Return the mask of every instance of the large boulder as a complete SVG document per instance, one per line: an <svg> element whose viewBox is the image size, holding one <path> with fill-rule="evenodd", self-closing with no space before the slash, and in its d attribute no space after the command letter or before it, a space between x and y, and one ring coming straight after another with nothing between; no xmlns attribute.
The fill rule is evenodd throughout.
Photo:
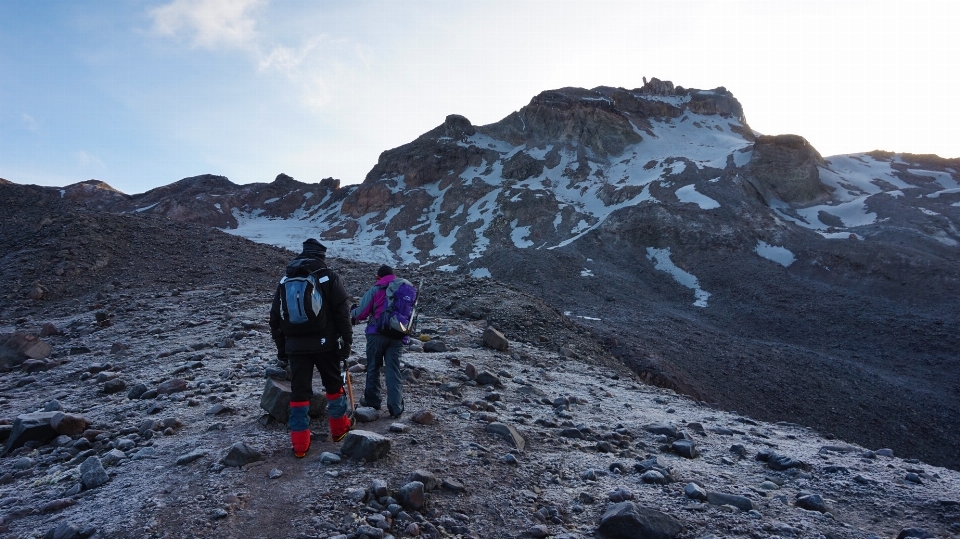
<svg viewBox="0 0 960 539"><path fill-rule="evenodd" d="M103 467L100 458L92 454L80 464L79 470L81 475L81 481L85 489L90 489L98 487L109 481L109 476Z"/></svg>
<svg viewBox="0 0 960 539"><path fill-rule="evenodd" d="M509 347L509 342L503 334L503 333L492 327L487 327L484 331L482 338L482 342L485 347L500 351L507 351Z"/></svg>
<svg viewBox="0 0 960 539"><path fill-rule="evenodd" d="M671 539L678 536L683 531L683 526L679 520L669 515L656 510L637 505L630 500L611 505L603 515L598 530L602 536L611 539Z"/></svg>
<svg viewBox="0 0 960 539"><path fill-rule="evenodd" d="M240 467L263 459L263 454L242 442L237 442L228 448L221 460L222 464L233 467Z"/></svg>
<svg viewBox="0 0 960 539"><path fill-rule="evenodd" d="M32 412L34 413L23 414L17 417L6 443L0 455L1 457L31 441L35 441L45 444L56 438L58 434L51 425L51 418L63 412Z"/></svg>
<svg viewBox="0 0 960 539"><path fill-rule="evenodd" d="M755 186L768 204L775 198L791 204L804 205L827 199L831 192L820 180L818 167L825 164L818 151L802 137L797 135L779 135L777 136L761 136L755 141L750 167Z"/></svg>
<svg viewBox="0 0 960 539"><path fill-rule="evenodd" d="M20 365L29 359L34 360L41 360L46 358L52 353L52 346L44 341L36 334L18 331L0 338L0 371L10 370Z"/></svg>
<svg viewBox="0 0 960 539"><path fill-rule="evenodd" d="M291 394L291 387L288 381L267 378L259 406L273 418L283 424L287 423L289 416L289 406ZM316 418L322 417L326 410L326 400L323 393L315 390L310 401L310 408L308 413L311 417Z"/></svg>
<svg viewBox="0 0 960 539"><path fill-rule="evenodd" d="M364 460L368 462L377 460L385 456L389 453L391 446L390 440L382 435L373 432L361 430L353 430L347 434L343 441L340 453L345 457L357 460Z"/></svg>

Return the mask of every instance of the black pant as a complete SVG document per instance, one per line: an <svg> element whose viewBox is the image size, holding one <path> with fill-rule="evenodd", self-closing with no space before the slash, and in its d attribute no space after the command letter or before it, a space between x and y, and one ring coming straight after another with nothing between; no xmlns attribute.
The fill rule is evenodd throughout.
<svg viewBox="0 0 960 539"><path fill-rule="evenodd" d="M290 355L289 360L292 373L291 390L292 388L291 401L296 402L309 401L313 394L312 383L313 369L315 368L320 374L323 385L327 394L338 394L343 387L340 367L341 359L337 350L305 354Z"/></svg>

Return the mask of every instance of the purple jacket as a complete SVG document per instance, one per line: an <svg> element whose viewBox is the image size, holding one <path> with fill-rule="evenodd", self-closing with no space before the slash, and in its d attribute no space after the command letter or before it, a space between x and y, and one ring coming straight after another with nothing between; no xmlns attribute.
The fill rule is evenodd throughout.
<svg viewBox="0 0 960 539"><path fill-rule="evenodd" d="M365 330L365 334L377 334L376 321L386 308L387 303L386 294L387 286L396 278L395 275L386 275L378 280L376 284L365 293L356 307L350 311L351 319L352 323L358 323L367 319L367 326Z"/></svg>

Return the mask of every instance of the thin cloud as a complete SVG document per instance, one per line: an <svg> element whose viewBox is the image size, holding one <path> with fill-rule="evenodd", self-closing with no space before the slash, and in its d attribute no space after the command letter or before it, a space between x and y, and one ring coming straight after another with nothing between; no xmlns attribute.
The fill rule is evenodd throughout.
<svg viewBox="0 0 960 539"><path fill-rule="evenodd" d="M35 133L38 133L40 129L39 124L30 114L24 113L22 115L22 119L28 130Z"/></svg>
<svg viewBox="0 0 960 539"><path fill-rule="evenodd" d="M94 168L105 169L106 167L102 160L95 155L82 150L73 154L80 166L84 168Z"/></svg>
<svg viewBox="0 0 960 539"><path fill-rule="evenodd" d="M171 3L149 11L154 23L154 31L160 35L175 37L186 37L192 40L193 46L210 49L223 48L233 48L244 49L254 46L257 38L256 23L253 13L255 9L266 4L265 0L175 0Z"/></svg>

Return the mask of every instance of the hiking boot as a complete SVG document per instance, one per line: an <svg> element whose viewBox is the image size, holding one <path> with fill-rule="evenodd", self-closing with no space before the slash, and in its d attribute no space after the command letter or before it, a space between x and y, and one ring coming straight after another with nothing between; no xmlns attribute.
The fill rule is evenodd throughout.
<svg viewBox="0 0 960 539"><path fill-rule="evenodd" d="M369 407L379 411L381 410L381 406L370 406L367 402L364 397L361 397L359 404L362 407Z"/></svg>
<svg viewBox="0 0 960 539"><path fill-rule="evenodd" d="M304 430L300 431L292 431L290 434L294 456L297 458L304 458L309 449L311 440L311 434L309 430Z"/></svg>
<svg viewBox="0 0 960 539"><path fill-rule="evenodd" d="M392 419L396 419L400 418L403 413L405 406L405 402L402 398L401 402L401 406L399 411L395 413L391 410L390 416Z"/></svg>
<svg viewBox="0 0 960 539"><path fill-rule="evenodd" d="M343 417L334 419L334 418L329 419L331 431L331 438L333 442L340 442L355 425L355 420L352 415L346 416Z"/></svg>

